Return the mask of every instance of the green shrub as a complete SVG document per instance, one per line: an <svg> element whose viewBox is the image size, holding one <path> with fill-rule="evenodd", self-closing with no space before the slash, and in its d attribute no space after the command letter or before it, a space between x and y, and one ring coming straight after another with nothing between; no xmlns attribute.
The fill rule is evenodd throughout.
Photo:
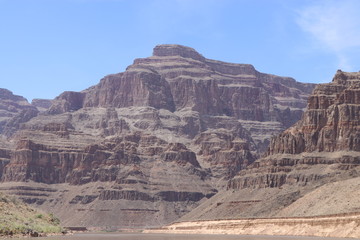
<svg viewBox="0 0 360 240"><path fill-rule="evenodd" d="M53 213L51 213L49 214L50 222L53 223L55 225L59 225L60 223L60 222L59 218L55 217Z"/></svg>
<svg viewBox="0 0 360 240"><path fill-rule="evenodd" d="M37 214L36 213L35 218L42 219L43 219L43 214Z"/></svg>
<svg viewBox="0 0 360 240"><path fill-rule="evenodd" d="M60 220L52 214L47 214L39 212L33 209L14 197L10 197L0 192L0 201L1 205L0 212L0 239L2 235L9 236L20 234L28 235L32 233L59 233L63 231L60 225Z"/></svg>
<svg viewBox="0 0 360 240"><path fill-rule="evenodd" d="M34 231L41 233L58 233L62 231L62 228L60 226L56 226L45 224L40 224L33 226Z"/></svg>

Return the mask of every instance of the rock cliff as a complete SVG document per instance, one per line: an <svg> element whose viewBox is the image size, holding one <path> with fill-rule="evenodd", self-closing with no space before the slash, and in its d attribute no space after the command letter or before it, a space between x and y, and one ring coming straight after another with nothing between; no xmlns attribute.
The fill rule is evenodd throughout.
<svg viewBox="0 0 360 240"><path fill-rule="evenodd" d="M360 72L343 72L339 70L335 75L331 83L318 85L309 98L307 108L302 117L297 123L272 139L265 155L249 165L232 179L228 181L227 190L216 195L209 201L205 203L183 218L183 220L221 218L225 219L251 217L296 217L351 213L358 212L360 208L357 189L360 172L360 117ZM353 190L345 191L344 188Z"/></svg>
<svg viewBox="0 0 360 240"><path fill-rule="evenodd" d="M255 186L274 187L280 187L284 184L308 184L313 181L326 181L336 175L349 175L352 169L357 172L360 162L360 97L360 73L347 73L340 70L335 74L332 83L318 85L314 90L308 101L308 105L307 109L299 122L271 140L266 157L258 160L253 164L250 171L263 171L268 168L268 174L255 178L240 177L229 183L229 188L239 188ZM314 166L330 166L338 171L317 172L309 174L301 174L301 170L297 173L294 171L301 165L303 169L310 168Z"/></svg>
<svg viewBox="0 0 360 240"><path fill-rule="evenodd" d="M0 173L2 190L17 195L25 201L47 210L52 208L65 224L92 227L132 227L159 226L179 218L226 186L227 181L254 162L269 142L271 135L276 134L298 121L306 105L306 100L315 85L298 83L294 79L259 73L252 65L228 63L207 59L191 48L178 45L159 45L154 48L153 56L136 60L125 72L106 76L98 84L80 92L66 91L53 100L36 100L30 105L21 98L5 94L13 106L18 106L22 100L27 111L14 110L17 114L8 114L0 129L3 137L0 142Z"/></svg>
<svg viewBox="0 0 360 240"><path fill-rule="evenodd" d="M296 82L293 78L275 76L258 72L251 64L233 64L207 59L191 48L179 45L159 45L154 48L153 56L147 58L135 59L133 64L128 67L124 73L108 75L101 80L99 84L79 93L73 92L65 92L55 99L48 113L57 114L77 110L84 107L113 107L117 108L138 107L144 106L167 110L171 112L195 112L199 114L198 119L207 116L223 116L235 119L243 123L244 128L251 131L252 137L260 149L264 150L272 134L276 134L290 126L299 120L306 105L307 98L315 85ZM196 134L200 133L204 128L198 129Z"/></svg>

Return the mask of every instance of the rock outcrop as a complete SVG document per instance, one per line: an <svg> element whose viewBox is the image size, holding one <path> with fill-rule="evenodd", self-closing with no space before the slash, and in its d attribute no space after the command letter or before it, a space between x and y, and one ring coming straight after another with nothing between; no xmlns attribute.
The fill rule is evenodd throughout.
<svg viewBox="0 0 360 240"><path fill-rule="evenodd" d="M33 117L37 116L38 112L36 108L29 104L27 100L21 96L15 95L10 91L5 89L0 89L0 133L4 136L10 136L21 127L21 123L25 122L29 120Z"/></svg>
<svg viewBox="0 0 360 240"><path fill-rule="evenodd" d="M246 64L233 64L207 59L191 48L178 45L159 45L154 48L153 56L136 60L125 72L106 76L98 84L80 92L66 91L50 102L45 100L34 100L31 106L25 101L26 111L10 115L1 126L0 153L0 173L3 190L19 196L25 201L47 210L52 208L65 224L92 227L132 227L159 226L179 218L226 186L227 181L254 162L269 142L271 135L276 134L299 120L314 85L300 83L291 78L281 77L257 72L253 66ZM15 98L14 104L23 98ZM75 210L77 217L72 217Z"/></svg>

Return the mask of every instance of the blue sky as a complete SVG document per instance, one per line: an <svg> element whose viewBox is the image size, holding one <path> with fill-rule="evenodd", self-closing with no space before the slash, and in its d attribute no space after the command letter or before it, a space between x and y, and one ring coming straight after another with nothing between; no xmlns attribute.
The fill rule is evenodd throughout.
<svg viewBox="0 0 360 240"><path fill-rule="evenodd" d="M319 83L331 81L336 70L360 71L360 1L355 0L210 0L0 0L0 88L6 88L30 100L34 98L54 98L65 90L80 91L97 83L104 75L121 72L137 58L151 56L153 47L158 44L170 43L186 45L194 48L207 58L237 63L250 63L260 72L292 77L299 81Z"/></svg>

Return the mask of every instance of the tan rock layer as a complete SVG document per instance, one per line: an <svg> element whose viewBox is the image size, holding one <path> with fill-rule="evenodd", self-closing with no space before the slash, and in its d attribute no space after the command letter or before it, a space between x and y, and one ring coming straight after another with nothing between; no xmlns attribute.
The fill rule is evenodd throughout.
<svg viewBox="0 0 360 240"><path fill-rule="evenodd" d="M360 238L360 214L358 213L333 216L323 216L311 218L298 218L256 219L223 220L213 221L183 222L179 223L175 223L159 229L147 230L144 232L153 233L167 233L190 234L230 234L253 235L284 235L307 236L332 237L339 237Z"/></svg>

